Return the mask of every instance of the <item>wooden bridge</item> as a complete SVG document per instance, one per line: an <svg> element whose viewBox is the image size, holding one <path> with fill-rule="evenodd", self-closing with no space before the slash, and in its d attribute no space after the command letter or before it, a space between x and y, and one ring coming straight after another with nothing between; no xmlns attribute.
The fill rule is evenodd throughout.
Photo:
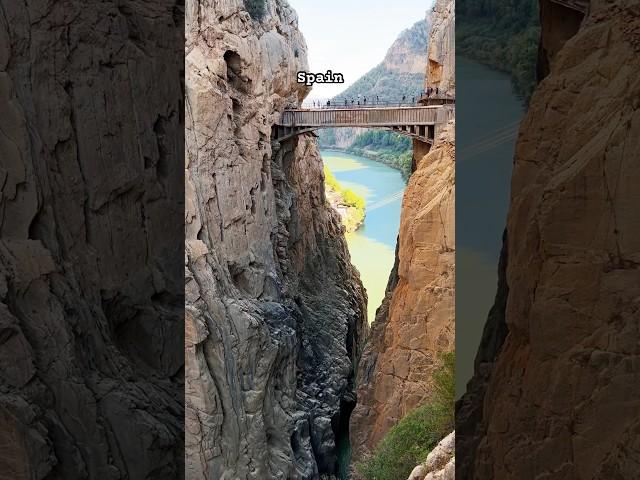
<svg viewBox="0 0 640 480"><path fill-rule="evenodd" d="M453 107L439 105L437 106L380 107L368 107L356 108L344 107L285 110L279 121L273 128L272 139L278 141L284 140L302 133L322 128L347 127L380 128L390 130L402 135L417 139L423 142L432 143L436 136L438 127L448 122L453 116Z"/></svg>

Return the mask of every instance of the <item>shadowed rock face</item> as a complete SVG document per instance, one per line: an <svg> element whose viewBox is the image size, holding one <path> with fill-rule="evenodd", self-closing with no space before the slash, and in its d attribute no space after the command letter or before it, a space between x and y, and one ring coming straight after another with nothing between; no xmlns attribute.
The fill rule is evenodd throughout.
<svg viewBox="0 0 640 480"><path fill-rule="evenodd" d="M182 114L181 60L182 12L173 2L64 1L60 2L2 0L0 8L0 351L0 479L60 479L181 478L183 470L183 387L182 376L183 288L181 256L183 125Z"/></svg>
<svg viewBox="0 0 640 480"><path fill-rule="evenodd" d="M337 473L338 450L346 440L347 419L354 401L353 374L359 343L366 327L365 294L355 270L351 266L339 216L325 201L322 164L313 136L301 136L282 144L270 143L271 128L286 104L297 104L308 91L294 81L297 70L307 70L306 46L297 26L297 16L284 1L266 1L266 14L261 21L251 20L240 1L218 2L187 2L187 14L185 279L186 283L186 466L188 479L316 479L319 473Z"/></svg>
<svg viewBox="0 0 640 480"><path fill-rule="evenodd" d="M635 478L640 457L639 432L640 385L638 304L640 280L638 271L640 219L638 213L640 170L637 162L640 134L640 87L636 73L640 65L640 19L638 6L625 1L609 2L592 1L590 11L577 32L555 51L547 47L547 75L537 88L520 131L513 174L511 204L507 226L506 282L509 291L503 310L508 333L502 345L493 349L492 369L476 372L467 401L473 403L477 417L474 443L469 451L458 450L457 457L470 458L475 469L463 478L498 479ZM542 35L551 30L543 15ZM496 339L485 335L481 349Z"/></svg>
<svg viewBox="0 0 640 480"><path fill-rule="evenodd" d="M414 142L415 170L409 180L403 200L395 264L390 276L385 297L378 311L358 367L357 391L358 401L352 415L350 431L354 460L358 460L371 451L390 429L408 412L429 398L433 372L439 367L438 353L453 350L455 335L454 311L455 263L455 167L454 121L444 127L430 151L418 142ZM449 72L455 59L454 51L444 52L442 36L450 36L453 2L448 6L441 2L432 17L433 27L430 34L428 57L435 55L432 49L437 50L439 57ZM428 77L425 85L432 85Z"/></svg>

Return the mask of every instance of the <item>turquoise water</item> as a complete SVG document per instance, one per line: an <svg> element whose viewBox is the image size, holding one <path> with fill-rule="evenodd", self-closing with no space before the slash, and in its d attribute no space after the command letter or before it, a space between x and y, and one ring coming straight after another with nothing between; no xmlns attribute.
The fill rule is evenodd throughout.
<svg viewBox="0 0 640 480"><path fill-rule="evenodd" d="M399 228L402 197L405 188L405 184L399 171L380 163L359 156L333 150L322 150L321 154L324 162L343 186L351 189L366 199L366 216L363 226L355 232L346 235L352 262L359 271L368 295L368 318L370 324L375 317L375 311L381 304L390 272L394 264L396 240Z"/></svg>

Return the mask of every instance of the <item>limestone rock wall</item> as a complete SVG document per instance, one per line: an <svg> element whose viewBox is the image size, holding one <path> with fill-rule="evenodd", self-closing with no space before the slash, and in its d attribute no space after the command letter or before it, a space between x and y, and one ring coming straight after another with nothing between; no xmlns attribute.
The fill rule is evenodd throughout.
<svg viewBox="0 0 640 480"><path fill-rule="evenodd" d="M455 2L448 0L435 0L431 31L429 39L426 78L426 86L439 87L439 93L455 96Z"/></svg>
<svg viewBox="0 0 640 480"><path fill-rule="evenodd" d="M477 450L458 452L474 460L474 470L465 478L496 479L635 478L640 457L639 432L640 387L638 301L640 290L638 263L640 256L638 203L640 118L640 86L636 73L640 65L640 14L635 2L592 0L589 13L576 32L552 57L546 78L537 87L519 135L512 181L511 204L507 222L506 279L508 294L503 311L507 336L495 351L489 373L477 370L475 378L486 378L486 393L473 399L479 410ZM496 339L487 335L482 347Z"/></svg>
<svg viewBox="0 0 640 480"><path fill-rule="evenodd" d="M0 0L0 18L0 445L0 478L13 480L62 479L177 479L183 476L183 389L182 374L183 290L181 250L183 130L181 73L183 65L181 49L174 49L182 40L183 12L173 0L156 2Z"/></svg>
<svg viewBox="0 0 640 480"><path fill-rule="evenodd" d="M428 455L426 461L422 464L415 467L407 480L455 480L456 476L455 463L455 432L452 432L439 442Z"/></svg>
<svg viewBox="0 0 640 480"><path fill-rule="evenodd" d="M409 411L422 403L429 397L431 377L438 364L438 353L454 349L455 224L454 219L455 179L455 151L452 124L442 130L441 136L430 152L419 161L416 171L411 176L403 199L396 266L392 273L383 304L378 310L358 370L358 402L352 416L351 435L354 458L360 458L366 451L371 451L388 430Z"/></svg>
<svg viewBox="0 0 640 480"><path fill-rule="evenodd" d="M397 74L423 74L425 67L425 57L424 52L427 45L429 33L431 26L431 11L426 16L426 21L418 21L410 28L402 32L387 51L386 55L381 64L388 72L393 72ZM404 92L409 94L414 92Z"/></svg>
<svg viewBox="0 0 640 480"><path fill-rule="evenodd" d="M348 415L354 402L353 375L358 346L366 327L365 294L356 272L351 265L339 217L325 200L322 165L313 136L303 136L279 145L270 141L271 128L284 106L300 102L308 91L294 81L297 70L307 70L306 46L297 26L296 13L282 0L268 0L263 20L252 20L241 1L210 2L192 0L187 2L186 87L186 250L185 263L186 301L186 465L188 479L317 479L319 474L338 472L338 450L345 446Z"/></svg>

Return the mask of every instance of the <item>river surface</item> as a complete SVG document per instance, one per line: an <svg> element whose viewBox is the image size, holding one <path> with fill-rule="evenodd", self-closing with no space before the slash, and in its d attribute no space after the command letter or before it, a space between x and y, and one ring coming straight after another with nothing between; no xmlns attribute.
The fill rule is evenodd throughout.
<svg viewBox="0 0 640 480"><path fill-rule="evenodd" d="M519 122L523 115L523 103L513 94L510 78L506 75L469 60L457 56L456 61L456 292L456 391L458 396L463 392L473 372L473 364L483 329L496 293L498 264L509 201L510 183L514 150Z"/></svg>
<svg viewBox="0 0 640 480"><path fill-rule="evenodd" d="M396 241L399 229L401 205L405 184L399 171L380 163L359 156L332 150L320 150L323 161L343 187L351 189L366 199L366 214L364 224L355 232L346 235L352 262L359 271L368 296L368 319L370 324L374 319L376 310L382 302L389 275L394 263Z"/></svg>

